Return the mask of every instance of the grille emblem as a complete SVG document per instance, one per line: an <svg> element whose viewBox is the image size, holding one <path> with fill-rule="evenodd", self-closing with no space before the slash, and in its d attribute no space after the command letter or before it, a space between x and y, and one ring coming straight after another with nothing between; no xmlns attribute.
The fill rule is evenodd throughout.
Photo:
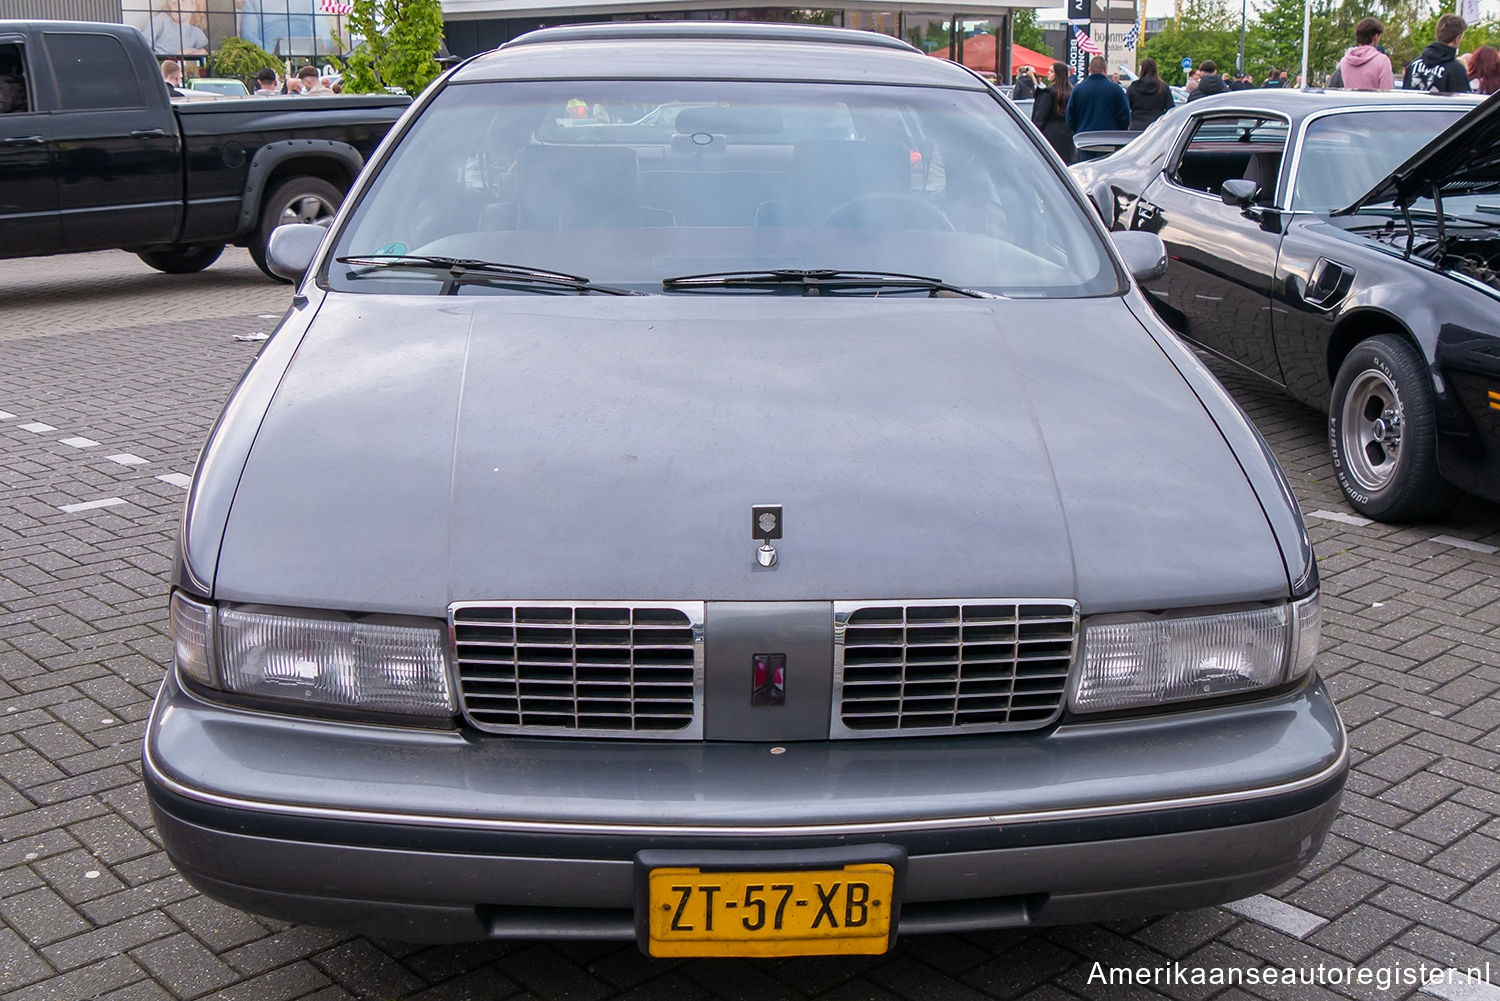
<svg viewBox="0 0 1500 1001"><path fill-rule="evenodd" d="M763 542L757 551L757 561L763 567L774 567L777 562L777 550L771 546L771 541L782 537L782 505L752 505L752 538Z"/></svg>
<svg viewBox="0 0 1500 1001"><path fill-rule="evenodd" d="M785 704L785 689L786 655L778 653L757 653L752 656L753 668L751 702L752 706L779 706Z"/></svg>

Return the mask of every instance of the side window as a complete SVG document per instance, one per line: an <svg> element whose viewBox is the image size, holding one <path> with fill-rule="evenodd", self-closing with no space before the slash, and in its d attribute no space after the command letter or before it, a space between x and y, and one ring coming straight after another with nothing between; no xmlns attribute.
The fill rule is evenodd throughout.
<svg viewBox="0 0 1500 1001"><path fill-rule="evenodd" d="M0 42L0 113L22 113L34 110L29 83L26 75L23 46L15 42Z"/></svg>
<svg viewBox="0 0 1500 1001"><path fill-rule="evenodd" d="M1168 172L1170 179L1179 186L1217 196L1226 180L1241 178L1253 180L1260 186L1255 200L1260 204L1273 204L1289 126L1282 119L1236 114L1202 116L1197 122Z"/></svg>
<svg viewBox="0 0 1500 1001"><path fill-rule="evenodd" d="M48 32L43 36L52 62L60 109L66 111L144 107L146 103L140 87L135 68L121 42L115 37L103 34L68 32Z"/></svg>

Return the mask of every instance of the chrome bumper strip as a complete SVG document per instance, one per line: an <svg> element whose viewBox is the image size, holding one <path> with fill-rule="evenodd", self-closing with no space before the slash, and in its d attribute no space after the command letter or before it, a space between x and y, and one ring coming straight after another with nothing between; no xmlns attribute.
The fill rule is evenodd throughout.
<svg viewBox="0 0 1500 1001"><path fill-rule="evenodd" d="M191 788L167 776L153 760L148 738L143 755L143 766L151 778L169 791L192 800L226 808L327 820L497 831L511 833L659 837L780 837L880 835L1002 827L1018 824L1086 820L1161 811L1239 803L1306 790L1325 782L1347 768L1349 753L1347 734L1341 723L1342 745L1337 761L1318 772L1296 781L1248 790L1171 799L1052 810L913 820L764 826L739 825L731 826L658 825L514 820L425 815L309 806L240 799Z"/></svg>

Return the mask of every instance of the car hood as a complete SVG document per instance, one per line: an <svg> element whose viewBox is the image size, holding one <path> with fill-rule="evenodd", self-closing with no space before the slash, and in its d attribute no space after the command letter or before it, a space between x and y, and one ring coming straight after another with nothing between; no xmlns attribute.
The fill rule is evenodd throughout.
<svg viewBox="0 0 1500 1001"><path fill-rule="evenodd" d="M1500 192L1500 95L1493 95L1432 140L1355 202L1334 215L1352 214L1367 205L1386 203L1408 204L1421 197L1430 197L1435 188L1444 196Z"/></svg>
<svg viewBox="0 0 1500 1001"><path fill-rule="evenodd" d="M519 296L456 298L333 294L321 306L262 419L229 513L214 586L220 600L441 616L451 600L803 600L950 597L1077 597L1090 612L1285 597L1289 588L1275 539L1236 459L1191 389L1120 298L1060 302L718 295L633 298ZM749 508L766 503L784 505L778 566L757 566Z"/></svg>

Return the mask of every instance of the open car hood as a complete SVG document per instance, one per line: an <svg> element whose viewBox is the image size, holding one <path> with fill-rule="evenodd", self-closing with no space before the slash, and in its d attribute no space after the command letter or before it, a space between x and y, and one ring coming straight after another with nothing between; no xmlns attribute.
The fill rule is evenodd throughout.
<svg viewBox="0 0 1500 1001"><path fill-rule="evenodd" d="M1500 192L1500 95L1493 95L1441 133L1352 204L1333 215L1352 214L1367 205L1393 202L1398 205L1407 205L1421 197L1431 197L1435 189L1441 196Z"/></svg>

